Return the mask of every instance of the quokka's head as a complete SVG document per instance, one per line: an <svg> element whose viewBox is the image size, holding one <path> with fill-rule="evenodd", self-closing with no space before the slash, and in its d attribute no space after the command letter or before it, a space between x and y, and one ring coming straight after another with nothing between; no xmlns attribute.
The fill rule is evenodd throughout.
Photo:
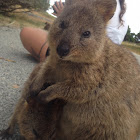
<svg viewBox="0 0 140 140"><path fill-rule="evenodd" d="M67 61L82 63L91 63L95 61L101 53L104 47L106 32L106 25L107 23L111 18L114 14L116 7L116 0L66 0L65 8L64 9L62 13L54 22L50 29L49 34L49 43L51 52L53 56L53 54L60 59Z"/></svg>

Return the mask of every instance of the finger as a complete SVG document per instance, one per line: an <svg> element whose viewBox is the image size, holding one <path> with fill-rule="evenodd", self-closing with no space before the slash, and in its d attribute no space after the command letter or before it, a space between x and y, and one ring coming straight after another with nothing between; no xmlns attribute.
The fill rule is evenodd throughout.
<svg viewBox="0 0 140 140"><path fill-rule="evenodd" d="M64 7L64 6L61 0L60 1L60 6L62 10Z"/></svg>
<svg viewBox="0 0 140 140"><path fill-rule="evenodd" d="M60 4L61 3L56 1L56 4L59 11L61 9Z"/></svg>
<svg viewBox="0 0 140 140"><path fill-rule="evenodd" d="M56 12L56 14L60 11L58 9L54 4L53 7Z"/></svg>

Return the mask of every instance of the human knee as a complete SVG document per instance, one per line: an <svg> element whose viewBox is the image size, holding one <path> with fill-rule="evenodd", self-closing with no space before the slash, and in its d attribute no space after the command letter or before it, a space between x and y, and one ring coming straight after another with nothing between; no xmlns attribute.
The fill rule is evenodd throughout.
<svg viewBox="0 0 140 140"><path fill-rule="evenodd" d="M27 36L30 31L30 28L26 27L25 27L21 30L20 35L21 40L22 39L26 36Z"/></svg>

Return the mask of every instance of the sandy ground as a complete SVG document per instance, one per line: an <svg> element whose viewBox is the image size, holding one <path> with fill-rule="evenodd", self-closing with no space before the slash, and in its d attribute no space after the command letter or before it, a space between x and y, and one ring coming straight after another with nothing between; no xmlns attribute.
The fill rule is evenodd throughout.
<svg viewBox="0 0 140 140"><path fill-rule="evenodd" d="M6 128L8 125L8 121L13 111L15 105L19 97L20 97L21 91L26 80L33 68L36 64L36 62L28 53L23 47L21 43L19 35L20 31L20 29L8 27L0 27L0 130ZM135 55L137 58L140 64L140 57L139 55Z"/></svg>

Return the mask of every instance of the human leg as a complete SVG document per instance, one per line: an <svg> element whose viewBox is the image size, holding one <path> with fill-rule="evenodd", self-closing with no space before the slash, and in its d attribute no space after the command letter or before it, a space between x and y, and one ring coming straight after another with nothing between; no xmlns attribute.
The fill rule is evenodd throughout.
<svg viewBox="0 0 140 140"><path fill-rule="evenodd" d="M20 37L23 45L26 50L29 51L34 58L39 61L44 61L46 57L46 53L48 48L47 36L47 32L41 29L37 28L26 27L22 29L20 33Z"/></svg>

